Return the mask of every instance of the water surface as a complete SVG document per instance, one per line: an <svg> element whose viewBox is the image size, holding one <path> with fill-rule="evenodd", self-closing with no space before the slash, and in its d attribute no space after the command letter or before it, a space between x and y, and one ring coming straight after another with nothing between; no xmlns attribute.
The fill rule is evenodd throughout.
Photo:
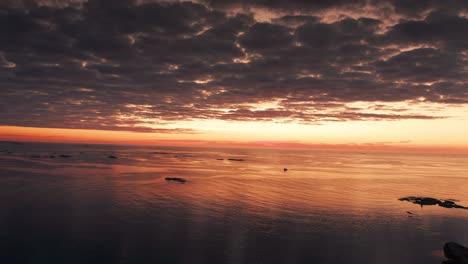
<svg viewBox="0 0 468 264"><path fill-rule="evenodd" d="M304 150L238 149L115 146L105 145L13 143L3 142L0 146L0 257L3 263L364 263L442 263L442 245L449 240L468 245L468 210L428 206L421 207L398 199L407 196L425 196L440 199L456 199L458 204L468 206L468 156L456 154L376 153ZM164 177L182 177L187 183L167 182ZM245 160L230 162L229 158ZM112 154L118 159L109 159Z"/></svg>

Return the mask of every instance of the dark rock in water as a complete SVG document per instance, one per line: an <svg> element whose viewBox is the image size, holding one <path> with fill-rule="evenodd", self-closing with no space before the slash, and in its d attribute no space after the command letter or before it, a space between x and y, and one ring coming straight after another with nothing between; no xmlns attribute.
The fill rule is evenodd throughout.
<svg viewBox="0 0 468 264"><path fill-rule="evenodd" d="M218 160L223 161L225 159L221 158L217 158L219 159L215 159Z"/></svg>
<svg viewBox="0 0 468 264"><path fill-rule="evenodd" d="M115 159L119 158L118 157L110 155L109 157L108 155L108 158Z"/></svg>
<svg viewBox="0 0 468 264"><path fill-rule="evenodd" d="M449 242L445 244L443 248L445 257L451 260L456 261L451 263L465 264L468 264L468 248L454 242Z"/></svg>
<svg viewBox="0 0 468 264"><path fill-rule="evenodd" d="M230 158L227 160L232 161L246 161L243 159Z"/></svg>
<svg viewBox="0 0 468 264"><path fill-rule="evenodd" d="M285 172L289 170L286 168L283 169L284 173Z"/></svg>
<svg viewBox="0 0 468 264"><path fill-rule="evenodd" d="M468 207L465 207L457 204L452 200L454 199L446 200L439 200L434 198L428 197L421 197L407 196L409 197L405 197L398 199L401 201L407 201L411 202L415 204L418 204L422 206L427 205L438 205L442 207L449 208L451 208L468 209Z"/></svg>
<svg viewBox="0 0 468 264"><path fill-rule="evenodd" d="M165 152L152 152L152 154L157 154L166 155L171 153Z"/></svg>
<svg viewBox="0 0 468 264"><path fill-rule="evenodd" d="M422 205L434 205L439 204L442 202L434 198L423 197L425 198L421 198L418 203Z"/></svg>
<svg viewBox="0 0 468 264"><path fill-rule="evenodd" d="M408 214L411 214L412 216L413 213L409 211L405 212Z"/></svg>
<svg viewBox="0 0 468 264"><path fill-rule="evenodd" d="M57 158L53 155L52 155L50 156L48 157L50 158Z"/></svg>
<svg viewBox="0 0 468 264"><path fill-rule="evenodd" d="M60 155L60 157L65 158L69 158L73 156L68 155Z"/></svg>
<svg viewBox="0 0 468 264"><path fill-rule="evenodd" d="M185 183L187 182L186 180L182 178L172 177L166 177L165 180L168 181L176 181L181 183Z"/></svg>
<svg viewBox="0 0 468 264"><path fill-rule="evenodd" d="M31 155L31 158L40 158L40 156L38 155Z"/></svg>
<svg viewBox="0 0 468 264"><path fill-rule="evenodd" d="M456 204L454 202L450 201L444 201L440 203L439 202L439 206L448 208L452 208L456 206Z"/></svg>

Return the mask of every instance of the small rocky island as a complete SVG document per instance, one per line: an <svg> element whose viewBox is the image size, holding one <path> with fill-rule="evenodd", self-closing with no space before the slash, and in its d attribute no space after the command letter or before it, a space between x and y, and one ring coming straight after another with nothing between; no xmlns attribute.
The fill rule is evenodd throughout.
<svg viewBox="0 0 468 264"><path fill-rule="evenodd" d="M421 197L407 196L409 197L405 197L398 199L401 201L407 201L412 202L412 203L421 205L421 207L425 205L436 205L447 208L451 208L468 209L468 207L463 206L455 203L455 200L449 199L445 200L441 200L429 197Z"/></svg>
<svg viewBox="0 0 468 264"><path fill-rule="evenodd" d="M166 177L165 180L168 181L174 181L182 183L186 183L188 181L182 178L174 177Z"/></svg>

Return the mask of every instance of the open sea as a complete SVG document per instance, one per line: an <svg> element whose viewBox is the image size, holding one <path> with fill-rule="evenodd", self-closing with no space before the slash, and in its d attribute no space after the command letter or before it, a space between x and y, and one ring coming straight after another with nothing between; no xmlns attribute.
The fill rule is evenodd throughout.
<svg viewBox="0 0 468 264"><path fill-rule="evenodd" d="M62 264L149 263L233 263L412 264L439 264L445 259L442 250L444 243L452 241L468 246L468 209L447 208L436 205L421 206L398 198L413 196L449 200L461 206L468 206L468 154L434 154L301 150L210 148L23 143L0 142L0 263ZM167 181L167 177L183 178L187 182Z"/></svg>

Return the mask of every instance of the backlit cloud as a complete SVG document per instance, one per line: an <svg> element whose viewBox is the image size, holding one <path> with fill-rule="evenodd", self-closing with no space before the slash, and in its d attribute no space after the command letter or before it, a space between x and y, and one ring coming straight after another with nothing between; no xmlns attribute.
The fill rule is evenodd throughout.
<svg viewBox="0 0 468 264"><path fill-rule="evenodd" d="M84 128L169 133L195 133L185 129L167 129L166 125L179 121L214 119L234 121L266 121L314 124L331 121L424 119L445 118L438 110L447 105L468 104L468 6L467 1L394 1L390 0L282 1L239 1L217 0L191 1L74 0L62 1L40 0L11 0L0 3L0 125L70 128ZM405 103L408 107L394 108L400 103ZM357 103L364 104L359 107L352 107Z"/></svg>

